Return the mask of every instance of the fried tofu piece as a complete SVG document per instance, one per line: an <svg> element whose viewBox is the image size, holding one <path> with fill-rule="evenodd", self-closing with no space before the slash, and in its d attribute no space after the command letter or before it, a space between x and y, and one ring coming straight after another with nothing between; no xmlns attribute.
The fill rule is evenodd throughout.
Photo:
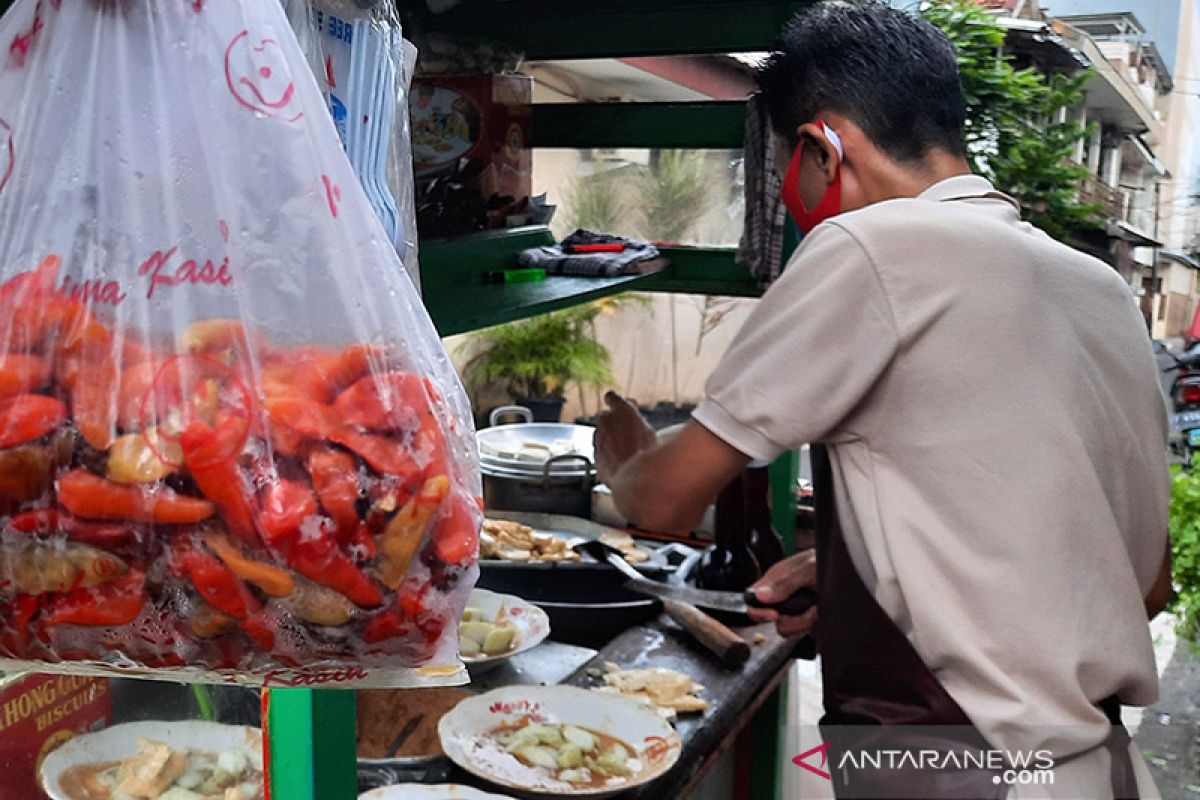
<svg viewBox="0 0 1200 800"><path fill-rule="evenodd" d="M154 798L165 792L187 770L188 762L186 755L173 751L167 744L145 739L138 739L138 753L122 763L120 774L124 777L118 787L119 792L137 798Z"/></svg>

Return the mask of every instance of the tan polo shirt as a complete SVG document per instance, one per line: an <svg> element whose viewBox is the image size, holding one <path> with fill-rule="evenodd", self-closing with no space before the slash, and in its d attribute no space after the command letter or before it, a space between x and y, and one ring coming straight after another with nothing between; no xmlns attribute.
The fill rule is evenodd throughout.
<svg viewBox="0 0 1200 800"><path fill-rule="evenodd" d="M993 747L1050 747L1065 755L1102 741L1109 727L1094 703L1115 693L1128 705L1154 702L1158 684L1143 600L1161 564L1167 533L1168 481L1165 414L1147 332L1129 288L1111 267L1065 246L1020 220L1016 205L979 176L959 176L940 182L916 198L888 201L836 217L808 235L779 281L768 291L712 375L695 419L750 457L767 459L810 442L829 443L842 525L852 558L871 592Z"/></svg>

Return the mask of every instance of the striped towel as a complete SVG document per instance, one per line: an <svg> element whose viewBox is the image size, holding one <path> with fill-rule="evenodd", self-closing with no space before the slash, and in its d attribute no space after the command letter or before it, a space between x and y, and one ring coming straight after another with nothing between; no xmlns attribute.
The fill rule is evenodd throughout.
<svg viewBox="0 0 1200 800"><path fill-rule="evenodd" d="M781 275L784 228L787 221L787 213L781 197L781 180L774 164L775 137L770 125L765 102L760 94L755 94L748 100L744 146L745 190L745 211L744 228L736 256L737 263L747 268L764 290Z"/></svg>

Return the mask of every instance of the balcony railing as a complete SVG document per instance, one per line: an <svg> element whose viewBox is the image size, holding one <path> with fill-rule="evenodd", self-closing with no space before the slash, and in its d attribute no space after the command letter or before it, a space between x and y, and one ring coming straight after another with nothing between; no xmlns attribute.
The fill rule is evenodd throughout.
<svg viewBox="0 0 1200 800"><path fill-rule="evenodd" d="M1105 214L1119 220L1126 220L1129 203L1128 195L1124 191L1109 186L1093 174L1089 174L1081 182L1079 189L1079 200L1083 203L1093 203L1099 205Z"/></svg>

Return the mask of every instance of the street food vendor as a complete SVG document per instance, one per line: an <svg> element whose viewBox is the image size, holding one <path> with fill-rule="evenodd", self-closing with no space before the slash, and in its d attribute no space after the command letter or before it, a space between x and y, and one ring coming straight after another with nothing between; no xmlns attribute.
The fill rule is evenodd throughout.
<svg viewBox="0 0 1200 800"><path fill-rule="evenodd" d="M825 4L793 22L758 77L775 132L786 143L784 200L804 239L781 278L768 290L707 382L705 397L681 434L661 446L630 401L610 393L596 436L599 471L625 516L652 530L688 530L749 459L770 459L808 443L820 444L814 469L818 484L818 548L775 565L756 585L760 601L778 602L801 586L817 586L818 606L795 619L758 611L787 636L817 630L834 787L848 797L1150 797L1155 791L1147 769L1119 722L1119 705L1148 705L1158 694L1148 621L1170 598L1165 419L1150 342L1130 288L1112 268L1055 240L1022 220L1019 205L970 170L963 141L965 111L953 44L924 20L888 6ZM921 749L1001 754L1005 765L1052 753L1054 786L1007 786L994 759L944 759L925 769L838 769L837 748L862 747L887 724L945 726L921 741Z"/></svg>

